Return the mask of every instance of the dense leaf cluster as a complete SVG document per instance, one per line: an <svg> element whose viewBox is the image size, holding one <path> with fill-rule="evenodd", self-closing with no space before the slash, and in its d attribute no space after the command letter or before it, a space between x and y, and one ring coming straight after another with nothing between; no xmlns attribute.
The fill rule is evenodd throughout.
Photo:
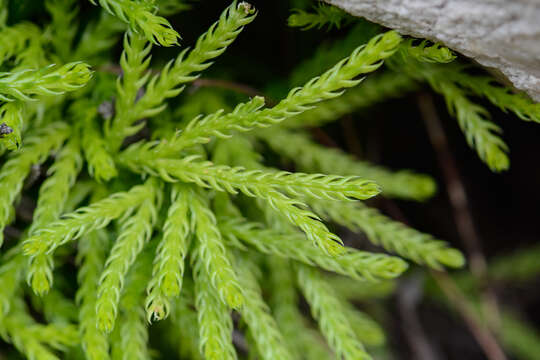
<svg viewBox="0 0 540 360"><path fill-rule="evenodd" d="M394 31L381 32L355 47L347 56L270 107L260 95L231 108L217 93L187 94L181 106L173 101L232 44L258 13L249 3L234 1L191 49L183 49L160 69L154 67L150 55L153 45L176 46L180 36L162 15L189 8L180 1L90 0L103 8L98 19L80 25L76 0L45 1L51 20L45 30L27 22L6 26L7 8L0 1L0 33L5 41L0 50L5 71L0 74L0 142L5 155L0 172L0 230L19 227L15 207L33 170L48 161L50 165L43 183L27 185L38 191L31 226L23 228L19 237L4 244L0 265L0 336L29 359L83 358L90 359L150 359L156 352L148 347L150 324L162 320L162 331L172 338L183 359L235 359L247 352L262 359L370 359L370 349L383 347L386 338L379 324L348 302L352 298L385 294L392 290L392 281L408 268L407 260L436 269L463 267L464 256L446 243L389 218L362 202L377 195L422 201L436 193L435 183L429 176L406 170L395 171L356 159L336 149L330 149L315 142L303 128L322 125L358 109L416 89L424 80L444 97L470 143L493 171L508 168L507 148L484 108L472 102L470 96L480 96L528 121L540 121L539 105L496 84L490 77L470 75L464 66L451 64L457 57L443 45L404 38ZM313 13L296 10L289 23L307 28L355 21L336 9L321 6ZM331 222L365 234L371 242L396 255L370 252L347 247L331 227ZM262 145L293 162L300 172L288 172L272 166L258 150ZM74 297L69 295L69 265L75 257L78 286ZM122 56L118 60L105 55L124 31ZM306 299L319 332L299 306L299 294ZM25 298L39 296L32 311ZM194 112L213 102L221 108ZM519 329L520 323L509 316L505 321ZM41 324L33 315L37 310L47 322ZM371 76L388 61L390 68Z"/></svg>

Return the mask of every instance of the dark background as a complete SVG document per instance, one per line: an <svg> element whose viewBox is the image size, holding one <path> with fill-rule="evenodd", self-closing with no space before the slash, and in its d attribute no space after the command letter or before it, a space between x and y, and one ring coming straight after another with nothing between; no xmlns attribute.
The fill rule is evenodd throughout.
<svg viewBox="0 0 540 360"><path fill-rule="evenodd" d="M540 125L523 121L484 102L495 122L504 130L504 139L510 148L511 170L498 174L492 173L468 146L455 120L448 115L443 99L432 94L447 137L452 156L457 164L485 256L489 259L535 243L539 234L538 205L540 201L540 169L536 155L540 149ZM446 190L440 164L429 140L418 106L418 93L413 93L360 112L326 127L322 130L339 146L350 151L351 143L344 135L354 134L352 146L360 147L363 157L394 169L406 168L432 175L440 186L436 196L424 203L400 201L395 202L411 226L445 240L463 250L464 246L458 234ZM288 84L288 76L300 61L310 57L319 44L341 39L350 27L328 31L315 29L303 31L286 27L290 9L311 1L259 1L252 2L259 11L257 19L249 25L234 43L205 76L229 79L251 86L263 92L271 88L282 88ZM483 353L459 317L426 298L417 304L417 315L431 345L442 355L441 359L485 359ZM190 46L218 17L229 1L204 0L195 3L191 11L171 17L171 22L182 36L182 46ZM501 301L522 313L532 323L540 322L538 281L512 289L502 289L498 294ZM414 359L407 340L395 297L389 301L389 310L394 321L388 326L397 359ZM40 0L12 1L12 22L27 18L40 24L49 21ZM154 58L170 58L179 53L177 49L154 49ZM87 1L81 1L82 13L91 18L97 10ZM121 49L119 45L115 50L119 56ZM431 92L427 87L420 91ZM389 210L382 204L382 211Z"/></svg>

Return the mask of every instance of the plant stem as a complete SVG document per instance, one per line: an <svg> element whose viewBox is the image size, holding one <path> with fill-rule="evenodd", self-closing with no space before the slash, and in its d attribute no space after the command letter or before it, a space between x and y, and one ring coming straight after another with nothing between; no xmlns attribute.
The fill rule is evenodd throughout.
<svg viewBox="0 0 540 360"><path fill-rule="evenodd" d="M449 145L436 110L432 95L425 93L418 95L418 105L427 130L430 141L437 154L438 161L441 168L458 233L469 255L470 261L470 268L472 275L478 279L480 283L486 285L482 292L483 312L490 328L494 330L498 329L500 322L498 302L495 293L489 283L487 271L487 261L482 251L480 238L476 229L470 209L466 192L459 170L450 150ZM492 359L505 359L504 354L499 348L501 354ZM486 340L476 337L480 343Z"/></svg>

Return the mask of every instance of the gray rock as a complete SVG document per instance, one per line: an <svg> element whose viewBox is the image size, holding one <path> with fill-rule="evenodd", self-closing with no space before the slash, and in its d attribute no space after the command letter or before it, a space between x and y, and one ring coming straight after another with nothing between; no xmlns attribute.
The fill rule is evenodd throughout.
<svg viewBox="0 0 540 360"><path fill-rule="evenodd" d="M482 65L500 70L517 88L526 91L535 101L540 101L540 0L325 0L352 14L397 30L403 34L439 41L451 48L475 60Z"/></svg>

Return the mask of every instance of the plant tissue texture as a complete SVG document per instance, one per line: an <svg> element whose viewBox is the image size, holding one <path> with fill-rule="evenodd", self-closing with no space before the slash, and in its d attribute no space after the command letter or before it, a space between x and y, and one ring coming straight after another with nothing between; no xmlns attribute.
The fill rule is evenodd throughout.
<svg viewBox="0 0 540 360"><path fill-rule="evenodd" d="M461 268L465 257L448 243L389 218L364 201L379 195L420 202L433 196L437 187L430 175L381 167L317 143L306 128L322 126L344 115L427 86L441 95L479 159L495 172L506 170L510 163L500 129L490 121L488 110L472 101L479 96L524 121L540 122L539 106L522 94L513 93L480 71L472 72L466 63L441 44L405 37L370 23L364 39L345 51L323 51L325 66L308 75L311 63L300 64L289 92L270 106L260 91L245 97L245 85L233 82L230 72L215 72L225 79L204 78L205 71L219 61L257 18L257 9L245 2L231 2L191 47L177 45L181 36L164 16L190 9L181 1L100 0L83 3L73 0L45 0L46 22L12 22L5 2L0 2L0 59L4 70L0 75L0 145L2 153L0 188L0 263L0 334L7 354L39 360L68 359L238 359L371 359L370 353L387 350L383 328L376 319L356 308L350 301L386 296L394 290L395 281L412 263L438 270ZM290 26L317 27L347 22L353 36L357 25L337 8L319 7L291 15ZM345 245L335 230L335 223L366 236L378 250L369 252ZM283 171L285 158L294 163L295 172ZM82 7L95 9L86 19ZM517 319L513 328L524 329ZM112 46L122 49L116 56ZM154 51L162 45L168 51Z"/></svg>

